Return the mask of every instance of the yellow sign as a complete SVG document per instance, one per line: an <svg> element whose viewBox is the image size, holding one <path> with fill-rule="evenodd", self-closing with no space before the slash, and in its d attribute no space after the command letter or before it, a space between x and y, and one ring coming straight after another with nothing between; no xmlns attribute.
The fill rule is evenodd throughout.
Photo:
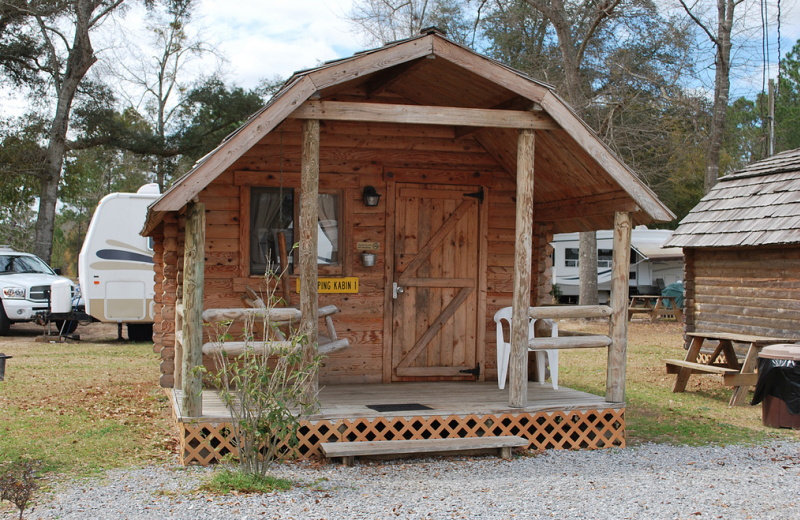
<svg viewBox="0 0 800 520"><path fill-rule="evenodd" d="M380 247L380 242L357 242L357 251L379 251Z"/></svg>
<svg viewBox="0 0 800 520"><path fill-rule="evenodd" d="M355 277L345 277L343 278L318 278L318 293L359 293L359 278ZM298 277L296 289L299 294L300 291L300 280Z"/></svg>

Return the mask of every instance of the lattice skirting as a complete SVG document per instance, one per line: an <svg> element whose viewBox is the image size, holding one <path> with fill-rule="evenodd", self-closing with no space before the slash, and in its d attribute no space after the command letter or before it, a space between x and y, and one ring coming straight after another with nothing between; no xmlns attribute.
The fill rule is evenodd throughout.
<svg viewBox="0 0 800 520"><path fill-rule="evenodd" d="M516 435L530 440L528 449L593 449L616 446L625 447L625 408L617 410L612 409L528 414L477 415L437 417L346 419L334 421L303 422L298 435L299 445L293 449L284 449L285 456L304 459L322 455L318 444L322 442L349 442L412 439L435 439ZM185 465L193 464L206 465L217 462L228 453L237 453L230 423L178 423L181 443L181 463Z"/></svg>

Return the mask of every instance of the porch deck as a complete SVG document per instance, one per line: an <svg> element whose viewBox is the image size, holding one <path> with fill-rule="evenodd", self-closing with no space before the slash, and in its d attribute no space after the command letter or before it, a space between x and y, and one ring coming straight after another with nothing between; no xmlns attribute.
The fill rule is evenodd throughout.
<svg viewBox="0 0 800 520"><path fill-rule="evenodd" d="M564 387L554 390L550 384L540 385L534 382L528 386L528 406L523 408L508 407L508 390L499 390L495 382L454 382L410 383L333 385L322 388L319 395L320 411L304 421L299 434L300 444L295 455L304 458L320 455L319 444L323 442L352 442L377 440L447 438L517 435L529 439L531 449L561 449L594 448L625 445L625 403L607 403L603 397ZM181 412L181 391L175 388L172 392L173 413L180 431L183 464L208 464L235 450L230 429L230 414L215 390L203 391L203 417L186 417ZM431 409L388 411L375 411L368 405L405 405L423 405Z"/></svg>
<svg viewBox="0 0 800 520"><path fill-rule="evenodd" d="M389 384L347 384L322 387L319 394L320 413L307 417L309 421L329 421L402 417L408 419L413 417L487 415L596 410L609 408L616 410L625 408L625 403L607 403L603 397L561 386L558 390L554 390L549 382L544 385L532 382L528 387L528 405L524 408L512 408L508 406L508 390L499 390L496 382L408 382ZM203 417L184 417L181 411L181 389L173 389L173 413L179 422L205 421L212 422L230 422L230 415L216 390L203 390ZM367 407L370 405L407 404L420 404L432 409L394 412L379 412Z"/></svg>

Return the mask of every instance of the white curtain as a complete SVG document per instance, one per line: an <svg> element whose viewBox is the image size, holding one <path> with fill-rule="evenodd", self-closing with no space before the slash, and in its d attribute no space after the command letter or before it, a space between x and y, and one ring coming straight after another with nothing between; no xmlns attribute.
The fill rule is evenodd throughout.
<svg viewBox="0 0 800 520"><path fill-rule="evenodd" d="M331 259L334 263L338 261L338 212L337 195L333 194L319 194L318 199L319 217L319 224L321 229L332 245L332 250Z"/></svg>
<svg viewBox="0 0 800 520"><path fill-rule="evenodd" d="M266 266L268 258L273 228L275 228L281 224L274 221L279 212L282 204L280 193L259 193L255 201L257 207L253 209L256 215L252 224L250 247L251 263L257 266Z"/></svg>

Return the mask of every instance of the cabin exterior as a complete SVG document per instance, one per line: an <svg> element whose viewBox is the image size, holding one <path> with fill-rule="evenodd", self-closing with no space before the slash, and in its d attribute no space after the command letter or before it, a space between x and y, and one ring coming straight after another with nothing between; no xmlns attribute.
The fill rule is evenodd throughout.
<svg viewBox="0 0 800 520"><path fill-rule="evenodd" d="M800 149L783 152L719 179L718 183L683 220L664 247L683 247L685 259L684 303L685 332L722 332L800 340Z"/></svg>
<svg viewBox="0 0 800 520"><path fill-rule="evenodd" d="M199 364L198 345L210 340L198 325L203 309L241 307L247 286L256 287L263 278L266 257L279 262L278 236L300 248L287 254L292 302L304 313L301 328L316 338L318 306L334 305L341 311L335 318L338 337L347 339L350 347L330 354L319 374L321 410L302 433L302 457L319 453L318 441L498 435L525 429L533 447L624 446L624 386L630 229L635 225L671 220L674 216L568 107L550 87L454 43L433 31L295 74L271 101L151 205L143 234L154 238L156 293L154 348L161 356L161 386L174 389L176 414L181 425L184 462L209 462L218 454L204 443L225 443L225 410L214 415L209 392L201 403L189 402L201 389L180 367ZM564 388L544 399L545 387L528 388L528 308L550 302L553 233L615 228L614 249L619 270L610 309L586 311L610 318L609 389L605 399ZM498 391L493 314L508 305L514 307L509 389ZM370 399L399 403L424 400L435 412L378 413L364 408ZM450 400L437 409L436 399Z"/></svg>

